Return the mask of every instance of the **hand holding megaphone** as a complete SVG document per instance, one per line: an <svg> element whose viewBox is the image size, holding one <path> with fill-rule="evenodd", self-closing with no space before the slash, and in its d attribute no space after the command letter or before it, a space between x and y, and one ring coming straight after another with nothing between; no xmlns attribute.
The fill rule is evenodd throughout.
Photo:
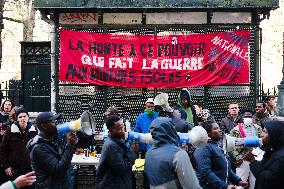
<svg viewBox="0 0 284 189"><path fill-rule="evenodd" d="M208 140L208 135L206 131L203 127L199 126L195 126L194 128L187 133L178 133L179 137L179 143L182 144L189 144L189 143L193 145L197 148L201 148L206 145L206 144ZM153 141L151 133L146 133L130 132L126 132L125 135L125 139L133 141L134 140L138 142L149 144L152 144L153 142Z"/></svg>
<svg viewBox="0 0 284 189"><path fill-rule="evenodd" d="M67 144L71 145L75 145L78 141L78 139L75 132L71 132L67 134Z"/></svg>
<svg viewBox="0 0 284 189"><path fill-rule="evenodd" d="M129 131L130 132L126 132L125 134L125 138L126 140L135 141L148 144L152 144L153 142L151 133L141 133Z"/></svg>
<svg viewBox="0 0 284 189"><path fill-rule="evenodd" d="M178 133L179 137L179 143L182 144L191 144L197 148L201 148L205 146L207 143L208 139L208 135L205 129L201 126L195 126L187 133Z"/></svg>
<svg viewBox="0 0 284 189"><path fill-rule="evenodd" d="M154 105L156 106L160 106L163 110L164 111L169 112L173 112L173 110L170 106L168 102L168 99L169 97L167 93L161 93L157 95L154 100Z"/></svg>
<svg viewBox="0 0 284 189"><path fill-rule="evenodd" d="M242 138L239 138L233 137L227 134L225 134L222 141L223 145L223 149L225 153L230 152L231 152L236 148L243 148L254 147L258 147L262 146L262 139L255 136L246 137Z"/></svg>
<svg viewBox="0 0 284 189"><path fill-rule="evenodd" d="M61 135L65 135L67 133L74 131L81 131L87 135L92 135L95 133L96 129L96 124L95 120L93 116L89 111L86 111L82 113L79 119L74 121L68 122L66 122L57 126L58 133Z"/></svg>

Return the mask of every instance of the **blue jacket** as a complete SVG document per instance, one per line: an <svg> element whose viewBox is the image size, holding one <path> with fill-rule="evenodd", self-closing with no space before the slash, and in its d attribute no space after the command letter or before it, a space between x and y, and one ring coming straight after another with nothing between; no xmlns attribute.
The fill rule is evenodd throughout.
<svg viewBox="0 0 284 189"><path fill-rule="evenodd" d="M208 142L205 147L204 147L200 149L196 149L194 155L197 165L197 170L199 179L201 186L205 189L227 189L227 188L229 181L234 184L237 185L242 180L231 170L231 166L230 162L226 156L222 151L217 142L210 140L208 140Z"/></svg>
<svg viewBox="0 0 284 189"><path fill-rule="evenodd" d="M102 149L101 156L96 174L96 189L132 189L133 185L132 180L132 167L135 157L131 157L130 154L133 155L133 153L129 153L125 144L123 140L116 139L109 136L105 141Z"/></svg>
<svg viewBox="0 0 284 189"><path fill-rule="evenodd" d="M138 117L137 116L136 123L134 131L136 132L143 133L149 133L149 128L152 121L158 117L158 113L156 111L153 116L154 117L151 117L144 112L145 113L141 113ZM150 147L151 146L144 143L139 143L139 149L142 150L148 150Z"/></svg>
<svg viewBox="0 0 284 189"><path fill-rule="evenodd" d="M200 189L199 183L194 170L192 166L188 155L185 151L178 147L178 136L171 119L164 117L159 117L152 122L150 128L153 140L153 146L148 150L146 154L145 167L145 173L150 182L151 189L165 188L166 189Z"/></svg>

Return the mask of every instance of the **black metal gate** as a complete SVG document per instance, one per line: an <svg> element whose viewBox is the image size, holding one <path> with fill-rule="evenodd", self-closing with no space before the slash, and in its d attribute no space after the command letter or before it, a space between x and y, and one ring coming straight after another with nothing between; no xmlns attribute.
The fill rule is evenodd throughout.
<svg viewBox="0 0 284 189"><path fill-rule="evenodd" d="M22 105L30 111L36 112L49 111L50 109L50 82L51 78L50 69L50 61L51 63L50 54L50 42L21 42L21 51L22 67L21 65L22 73L22 80L21 85L22 95L19 99L19 105Z"/></svg>
<svg viewBox="0 0 284 189"><path fill-rule="evenodd" d="M127 26L131 28L124 26L113 26L100 28L84 29L101 33L130 32L130 33L143 35L152 34L156 34L160 32L168 31L173 33L181 31L191 34L201 34L213 32L232 31L237 28L246 29L251 32L249 44L250 58L250 83L243 85L202 86L189 88L194 103L200 102L209 109L218 121L226 115L228 103L233 101L238 103L241 108L253 108L259 92L259 56L260 52L259 43L259 28L255 25L246 25L242 26L236 25L226 25L222 26L218 25L207 26L201 25L166 25L160 26L154 25L140 26ZM123 88L117 87L98 86L85 84L59 82L57 105L57 112L63 114L63 121L77 119L84 110L89 110L94 114L97 122L97 127L101 128L103 124L103 114L108 106L115 105L122 114L129 114L133 127L136 117L143 111L146 98L153 97L159 92L165 92L169 94L169 100L172 105L177 103L177 97L180 89ZM83 28L77 28L79 31ZM72 29L77 29L73 27Z"/></svg>

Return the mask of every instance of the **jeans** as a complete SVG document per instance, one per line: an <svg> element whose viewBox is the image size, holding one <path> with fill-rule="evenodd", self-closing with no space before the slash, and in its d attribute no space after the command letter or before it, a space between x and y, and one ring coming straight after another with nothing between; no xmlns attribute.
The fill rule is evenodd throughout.
<svg viewBox="0 0 284 189"><path fill-rule="evenodd" d="M77 165L71 165L68 170L67 173L67 179L68 189L74 189L75 187L75 183L77 175L77 171L78 167Z"/></svg>

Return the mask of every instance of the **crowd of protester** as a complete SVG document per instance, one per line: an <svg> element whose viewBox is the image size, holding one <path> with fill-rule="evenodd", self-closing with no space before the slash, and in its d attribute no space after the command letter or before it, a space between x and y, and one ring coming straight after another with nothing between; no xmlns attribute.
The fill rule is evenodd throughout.
<svg viewBox="0 0 284 189"><path fill-rule="evenodd" d="M103 129L104 142L99 163L95 172L95 181L96 189L136 189L136 178L131 168L137 158L145 159L143 188L156 189L162 188L169 189L197 189L201 188L208 189L231 189L238 188L274 189L282 187L281 179L284 174L284 122L277 120L275 96L268 96L265 102L257 102L254 111L243 107L241 111L237 102L228 103L228 114L218 123L214 118L214 114L203 108L201 104L193 104L190 93L187 89L182 89L179 95L177 104L172 107L155 106L155 99L150 98L146 100L144 112L138 116L132 130L139 133L152 133L152 144L126 140L125 136L131 129L129 119L120 117L118 109L112 105L105 112L105 122ZM70 164L76 149L95 145L94 136L97 132L90 136L86 136L83 132L70 132L64 138L58 135L57 122L61 115L43 112L38 115L34 124L29 121L29 113L24 107L16 107L10 100L5 100L1 105L0 136L0 189L34 188L39 189L74 189L74 172L77 168ZM197 148L191 144L179 144L179 133L188 133L194 126L202 126L208 134L208 142L203 148ZM236 148L230 152L224 151L222 140L226 134L236 138L256 137L261 138L263 145L257 148L247 147Z"/></svg>

